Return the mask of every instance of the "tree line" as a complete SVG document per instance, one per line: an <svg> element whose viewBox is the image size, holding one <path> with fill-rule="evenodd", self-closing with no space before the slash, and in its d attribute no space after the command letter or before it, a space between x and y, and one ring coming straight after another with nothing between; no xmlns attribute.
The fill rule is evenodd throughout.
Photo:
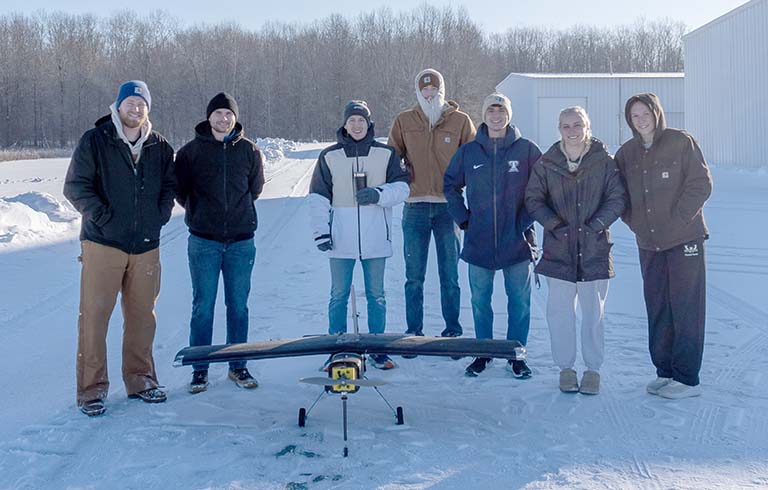
<svg viewBox="0 0 768 490"><path fill-rule="evenodd" d="M163 10L142 16L127 10L105 18L64 13L0 14L0 147L70 148L98 117L107 113L120 83L131 78L147 81L153 98L150 120L177 147L193 135L192 126L204 118L207 101L220 90L235 95L247 134L253 137L280 137L298 140L331 140L341 123L341 112L347 99L367 99L380 136L384 136L397 113L415 104L413 79L420 68L433 67L445 75L448 98L455 99L477 121L482 99L510 72L671 72L683 70L682 36L686 27L680 22L639 20L633 24L607 28L589 26L517 27L512 24L504 34L486 34L464 8L439 8L424 4L410 11L375 10L352 18L334 14L310 23L274 23L249 31L234 23L187 26Z"/></svg>

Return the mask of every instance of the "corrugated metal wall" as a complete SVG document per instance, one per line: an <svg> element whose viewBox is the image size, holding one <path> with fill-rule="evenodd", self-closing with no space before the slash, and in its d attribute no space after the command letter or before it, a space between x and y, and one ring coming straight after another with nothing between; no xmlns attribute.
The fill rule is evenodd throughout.
<svg viewBox="0 0 768 490"><path fill-rule="evenodd" d="M689 34L684 38L686 79L685 84L687 113L686 118L687 128L700 144L707 160L717 164L749 168L768 166L768 0L754 0Z"/></svg>
<svg viewBox="0 0 768 490"><path fill-rule="evenodd" d="M539 107L556 107L553 103L541 104L544 99L561 100L566 105L574 100L585 99L585 107L591 118L593 134L612 149L616 149L620 144L631 137L631 130L627 127L624 117L624 104L631 95L641 92L653 92L660 96L668 117L668 124L673 127L684 127L684 82L682 77L668 76L653 77L624 75L590 77L583 75L571 77L540 77L512 74L497 86L498 90L510 97L515 115L513 122L520 128L524 135L534 140L543 148L547 148L558 139L556 128L559 110L544 114L539 113ZM546 129L551 123L551 130Z"/></svg>
<svg viewBox="0 0 768 490"><path fill-rule="evenodd" d="M510 74L507 78L497 85L496 90L504 94L510 98L513 114L512 123L519 128L524 137L535 141L536 120L535 116L536 112L536 106L535 85L533 80L529 77L514 74Z"/></svg>

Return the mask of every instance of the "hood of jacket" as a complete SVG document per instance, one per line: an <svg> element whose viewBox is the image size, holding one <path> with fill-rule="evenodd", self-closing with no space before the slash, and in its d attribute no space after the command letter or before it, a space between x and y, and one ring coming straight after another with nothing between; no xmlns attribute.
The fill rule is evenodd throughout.
<svg viewBox="0 0 768 490"><path fill-rule="evenodd" d="M347 156L367 156L369 152L371 145L374 141L374 136L375 132L374 123L370 123L366 134L359 142L350 136L343 126L339 128L336 133L337 137L337 143L343 147Z"/></svg>
<svg viewBox="0 0 768 490"><path fill-rule="evenodd" d="M111 113L97 119L94 124L94 127L101 129L105 133L112 139L114 140L113 143L124 143L118 131L113 122ZM146 140L144 144L155 141L155 131L150 127Z"/></svg>
<svg viewBox="0 0 768 490"><path fill-rule="evenodd" d="M195 126L195 130L196 138L202 141L216 143L220 143L213 135L209 120L203 120ZM227 142L235 143L244 137L244 133L243 126L237 121L234 128L234 134Z"/></svg>
<svg viewBox="0 0 768 490"><path fill-rule="evenodd" d="M655 122L654 141L658 141L658 139L666 128L666 122L663 108L657 95L649 92L650 93L642 93L634 95L628 99L625 105L625 118L628 125L632 131L634 138L638 139L642 141L642 137L637 131L632 123L630 111L635 102L640 102L646 105L654 116Z"/></svg>
<svg viewBox="0 0 768 490"><path fill-rule="evenodd" d="M544 154L541 159L543 164L565 175L570 174L567 159L560 147L560 141L553 144ZM590 146L587 152L582 158L582 165L578 168L586 168L593 162L599 160L592 158L597 154L608 154L607 148L603 142L595 137L591 137L590 142Z"/></svg>

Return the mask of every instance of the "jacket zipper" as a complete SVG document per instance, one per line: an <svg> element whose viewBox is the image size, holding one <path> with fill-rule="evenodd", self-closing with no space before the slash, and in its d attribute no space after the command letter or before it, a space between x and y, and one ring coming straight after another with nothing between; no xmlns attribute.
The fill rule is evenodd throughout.
<svg viewBox="0 0 768 490"><path fill-rule="evenodd" d="M362 252L361 224L360 205L356 201L357 207L357 223L358 227L357 231L358 237L359 259L363 261ZM353 176L352 181L353 189L355 189L355 194L357 191L356 186L356 182L354 176L354 172L360 172L359 159L359 151L358 146L359 145L355 144L355 169L353 172Z"/></svg>
<svg viewBox="0 0 768 490"><path fill-rule="evenodd" d="M133 157L131 151L127 150L129 159L133 173L134 201L134 210L133 214L134 216L133 231L131 241L131 251L136 252L137 250L136 237L138 230L139 212L138 193L139 195L138 182L138 168L136 162L133 161Z"/></svg>
<svg viewBox="0 0 768 490"><path fill-rule="evenodd" d="M494 264L498 263L498 236L497 213L497 203L496 180L496 170L497 148L498 142L494 139L494 149L492 163L492 168L493 206L494 234Z"/></svg>
<svg viewBox="0 0 768 490"><path fill-rule="evenodd" d="M222 150L223 152L223 181L224 203L224 238L226 243L228 236L228 225L227 221L228 213L228 207L227 184L227 167L226 142L223 142Z"/></svg>

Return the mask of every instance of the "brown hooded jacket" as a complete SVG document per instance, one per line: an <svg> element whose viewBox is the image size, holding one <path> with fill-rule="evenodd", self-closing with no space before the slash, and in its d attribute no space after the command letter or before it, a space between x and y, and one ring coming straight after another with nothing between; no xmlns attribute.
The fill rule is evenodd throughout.
<svg viewBox="0 0 768 490"><path fill-rule="evenodd" d="M638 247L645 250L662 251L695 240L708 238L709 234L703 215L703 207L712 192L712 178L705 160L698 145L692 136L682 130L667 128L663 110L658 97L652 93L642 93L630 97L625 106L625 117L635 136L622 145L615 156L628 196L628 203L622 218L636 235ZM631 107L637 102L644 103L655 117L656 127L652 145L646 150L641 136L633 126L630 115Z"/></svg>

